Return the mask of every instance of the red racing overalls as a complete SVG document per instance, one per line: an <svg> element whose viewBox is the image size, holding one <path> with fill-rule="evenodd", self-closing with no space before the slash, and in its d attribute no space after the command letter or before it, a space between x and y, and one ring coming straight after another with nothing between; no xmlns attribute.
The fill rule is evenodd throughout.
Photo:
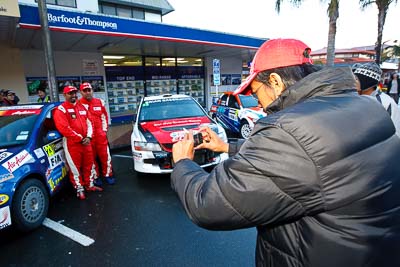
<svg viewBox="0 0 400 267"><path fill-rule="evenodd" d="M111 155L109 149L107 136L108 126L108 114L103 100L98 98L93 98L89 101L83 98L78 99L82 105L89 111L93 126L93 139L91 143L93 152L96 171L96 178L100 176L98 163L96 159L98 157L99 161L101 165L101 173L104 178L113 177Z"/></svg>
<svg viewBox="0 0 400 267"><path fill-rule="evenodd" d="M94 167L92 149L91 145L83 145L82 140L86 137L92 138L93 131L90 116L85 107L83 106L78 101L74 104L65 102L59 106L54 112L54 121L59 132L64 136L63 143L66 159L70 169L70 180L77 192L83 192L85 187L89 187L93 186L94 172Z"/></svg>

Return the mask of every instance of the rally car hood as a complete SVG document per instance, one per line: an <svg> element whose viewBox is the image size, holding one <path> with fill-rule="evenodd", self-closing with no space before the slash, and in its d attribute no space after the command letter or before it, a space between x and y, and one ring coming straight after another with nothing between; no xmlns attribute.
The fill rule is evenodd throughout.
<svg viewBox="0 0 400 267"><path fill-rule="evenodd" d="M258 112L264 112L262 107L248 107L250 108L246 108L244 109L248 109Z"/></svg>
<svg viewBox="0 0 400 267"><path fill-rule="evenodd" d="M248 108L242 108L240 112L242 116L249 116L249 115L255 118L261 118L266 116L267 115L261 107L250 107Z"/></svg>
<svg viewBox="0 0 400 267"><path fill-rule="evenodd" d="M200 126L200 125L213 123L206 115L201 117L181 118L169 120L152 121L148 122L144 122L140 124L141 127L144 132L150 132L154 137L160 144L169 144L174 143L178 141L183 138L185 132L184 129L191 130L196 133Z"/></svg>

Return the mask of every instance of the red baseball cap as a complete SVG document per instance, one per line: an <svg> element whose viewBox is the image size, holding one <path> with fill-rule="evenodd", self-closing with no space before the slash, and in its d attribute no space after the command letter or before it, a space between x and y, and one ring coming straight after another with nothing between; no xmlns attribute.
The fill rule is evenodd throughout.
<svg viewBox="0 0 400 267"><path fill-rule="evenodd" d="M80 86L80 89L81 91L88 88L92 89L92 87L90 83L86 82L84 84L83 82Z"/></svg>
<svg viewBox="0 0 400 267"><path fill-rule="evenodd" d="M311 58L308 57L311 50L307 45L300 41L295 39L272 39L263 43L256 53L251 64L250 74L233 93L234 95L241 94L250 94L249 85L260 72L271 69L299 65L306 63L313 63Z"/></svg>
<svg viewBox="0 0 400 267"><path fill-rule="evenodd" d="M78 89L74 86L72 86L68 85L70 86L65 86L63 90L63 93L66 94L67 94L73 91L78 91Z"/></svg>

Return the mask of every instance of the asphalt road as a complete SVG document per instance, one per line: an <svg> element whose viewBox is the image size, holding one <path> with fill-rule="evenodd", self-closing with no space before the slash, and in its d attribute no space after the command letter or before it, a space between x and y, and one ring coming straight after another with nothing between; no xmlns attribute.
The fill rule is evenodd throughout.
<svg viewBox="0 0 400 267"><path fill-rule="evenodd" d="M48 218L81 234L94 241L91 245L85 246L45 226L29 233L18 233L11 229L0 232L0 263L1 267L10 266L124 266L213 266L254 266L256 230L251 229L232 231L208 231L193 224L186 215L177 197L171 188L169 175L149 175L138 178L133 170L133 164L130 158L130 152L127 150L113 151L113 162L117 184L110 186L105 184L103 193L90 193L87 200L81 201L77 199L72 189L67 187L51 201Z"/></svg>

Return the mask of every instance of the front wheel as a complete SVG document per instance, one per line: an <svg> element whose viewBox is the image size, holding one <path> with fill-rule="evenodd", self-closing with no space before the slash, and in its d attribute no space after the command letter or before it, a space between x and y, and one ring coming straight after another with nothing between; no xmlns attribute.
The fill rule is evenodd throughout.
<svg viewBox="0 0 400 267"><path fill-rule="evenodd" d="M243 121L240 127L240 136L245 139L248 139L249 138L252 131L252 129L247 121Z"/></svg>
<svg viewBox="0 0 400 267"><path fill-rule="evenodd" d="M13 222L18 230L26 232L34 229L40 226L47 215L49 203L49 196L47 191L45 187L39 180L35 179L28 179L21 184L17 189L15 193L12 205L12 216Z"/></svg>

